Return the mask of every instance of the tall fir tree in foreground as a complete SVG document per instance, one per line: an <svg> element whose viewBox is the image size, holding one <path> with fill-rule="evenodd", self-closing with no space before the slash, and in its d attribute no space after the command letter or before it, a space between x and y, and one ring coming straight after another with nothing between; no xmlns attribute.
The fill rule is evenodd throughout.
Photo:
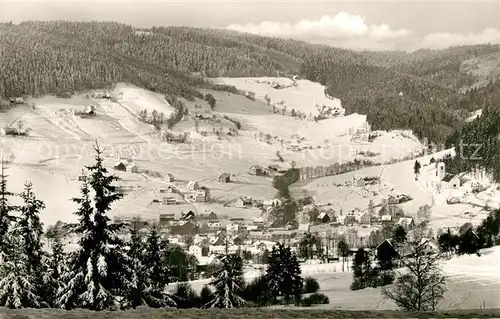
<svg viewBox="0 0 500 319"><path fill-rule="evenodd" d="M5 171L6 169L3 158L2 157L0 165L1 165L0 170L0 250L0 254L3 250L5 237L8 232L12 222L16 220L12 213L16 210L15 206L10 205L8 198L15 195L7 190L7 176Z"/></svg>
<svg viewBox="0 0 500 319"><path fill-rule="evenodd" d="M148 288L146 277L146 267L143 262L144 254L144 244L140 235L136 229L131 229L130 234L131 235L129 245L128 254L132 271L131 284L130 288L127 292L126 299L130 306L130 307L135 308L139 306L146 306L147 302L145 299L146 292Z"/></svg>
<svg viewBox="0 0 500 319"><path fill-rule="evenodd" d="M268 282L270 293L275 299L280 296L282 297L284 302L287 304L294 301L297 305L300 299L303 283L303 279L301 276L301 271L299 262L295 254L292 253L290 248L281 243L276 244L270 254L266 276Z"/></svg>
<svg viewBox="0 0 500 319"><path fill-rule="evenodd" d="M64 250L62 242L62 235L60 232L56 231L50 240L51 250L50 255L46 258L48 267L43 277L45 299L49 307L57 307L57 292L64 289L64 284L62 280L63 274L67 272L67 256Z"/></svg>
<svg viewBox="0 0 500 319"><path fill-rule="evenodd" d="M23 204L18 208L19 215L12 231L13 236L19 236L24 245L20 248L22 253L26 255L27 265L27 270L35 279L34 284L38 287L39 295L44 295L43 275L47 269L45 262L46 260L46 255L43 249L42 237L43 235L43 226L40 219L40 212L45 209L45 204L40 200L36 198L33 192L33 186L31 182L26 182L24 186L24 190L19 196L23 199Z"/></svg>
<svg viewBox="0 0 500 319"><path fill-rule="evenodd" d="M123 302L123 296L131 286L130 277L131 273L129 259L124 250L124 243L118 236L118 232L123 228L123 224L112 223L107 214L112 204L122 198L122 195L113 184L119 178L109 173L103 165L102 152L96 143L95 149L96 153L95 165L85 167L91 175L87 176L82 176L81 197L73 199L80 206L75 214L79 217L79 221L72 229L81 236L79 243L79 249L70 256L69 265L69 270L63 277L65 284L64 288L59 291L59 306L66 309L81 308L95 310L102 310L122 308Z"/></svg>
<svg viewBox="0 0 500 319"><path fill-rule="evenodd" d="M227 253L219 258L222 266L216 272L213 279L210 284L214 287L214 291L212 295L212 300L203 307L207 308L238 308L244 306L246 303L244 299L240 296L244 287L243 270L242 272L243 262L240 256L236 254L227 254Z"/></svg>
<svg viewBox="0 0 500 319"><path fill-rule="evenodd" d="M145 243L144 244L141 237L136 230L131 230L131 239L129 252L129 256L131 260L133 272L132 288L128 291L127 295L132 307L145 306L156 308L171 306L175 307L177 305L166 289L169 275L165 262L165 250L164 243L154 226L150 230Z"/></svg>
<svg viewBox="0 0 500 319"><path fill-rule="evenodd" d="M39 288L36 283L38 279L30 269L29 259L23 248L25 243L22 237L16 235L10 231L5 235L4 242L4 250L2 263L0 265L0 306L14 309L25 308L37 308L41 307L42 301L39 295Z"/></svg>

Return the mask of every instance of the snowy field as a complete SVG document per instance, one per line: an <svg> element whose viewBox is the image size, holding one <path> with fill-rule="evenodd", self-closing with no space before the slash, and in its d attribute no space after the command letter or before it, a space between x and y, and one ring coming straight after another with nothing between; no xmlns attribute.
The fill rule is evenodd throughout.
<svg viewBox="0 0 500 319"><path fill-rule="evenodd" d="M474 255L459 256L442 262L442 269L446 277L446 292L439 309L477 309L484 307L491 309L500 308L500 266L500 245L492 248L482 250L481 257ZM352 272L342 272L342 262L328 264L306 265L301 266L303 277L311 276L317 279L320 285L320 291L329 297L330 303L326 305L318 305L313 308L328 309L371 310L393 310L397 309L393 303L382 298L381 288L369 288L352 292L349 287L352 282ZM199 280L189 282L196 291L200 291L204 285L208 284L210 280ZM263 273L255 270L245 272L245 280L248 282Z"/></svg>
<svg viewBox="0 0 500 319"><path fill-rule="evenodd" d="M283 102L287 105L288 109L293 109L307 114L318 115L319 113L316 104L329 105L342 109L340 99L328 99L324 93L325 87L320 84L305 80L297 80L294 87L292 79L284 78L261 77L259 78L216 78L214 82L220 84L232 85L238 88L246 91L255 93L255 98L263 101L266 95L269 97L271 104ZM273 89L272 84L277 84L281 86L281 89Z"/></svg>

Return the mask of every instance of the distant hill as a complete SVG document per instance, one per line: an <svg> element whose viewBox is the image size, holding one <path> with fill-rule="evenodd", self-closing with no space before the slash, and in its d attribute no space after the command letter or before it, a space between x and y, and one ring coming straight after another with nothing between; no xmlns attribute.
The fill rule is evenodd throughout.
<svg viewBox="0 0 500 319"><path fill-rule="evenodd" d="M66 95L73 92L106 87L118 82L124 82L150 89L162 94L181 96L191 100L195 97L203 98L200 88L212 88L236 92L234 88L214 85L207 79L217 77L291 76L298 74L307 79L327 85L326 93L341 99L347 114L355 113L366 114L374 129L412 129L419 137L442 143L456 126L460 126L473 108L458 90L475 85L483 85L498 76L498 45L484 45L452 48L445 50L421 50L413 53L395 52L360 52L291 40L265 37L224 30L181 27L157 27L149 29L140 29L127 25L111 22L57 22L25 22L18 25L0 23L0 41L4 50L0 60L0 97L7 98L28 95L38 96L48 94Z"/></svg>

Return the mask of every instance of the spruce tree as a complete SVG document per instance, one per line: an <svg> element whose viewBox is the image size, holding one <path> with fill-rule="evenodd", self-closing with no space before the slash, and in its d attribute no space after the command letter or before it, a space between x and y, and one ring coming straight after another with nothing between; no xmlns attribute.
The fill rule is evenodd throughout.
<svg viewBox="0 0 500 319"><path fill-rule="evenodd" d="M4 236L4 251L2 263L0 263L0 307L6 307L14 309L25 308L37 308L41 307L41 299L38 294L38 288L36 284L36 278L33 273L29 270L30 266L28 257L23 249L24 241L22 237L14 235L11 231Z"/></svg>
<svg viewBox="0 0 500 319"><path fill-rule="evenodd" d="M4 246L4 238L8 232L12 222L15 221L15 217L11 213L16 210L16 207L9 204L8 197L15 195L7 190L7 179L8 175L5 174L5 169L3 157L1 161L0 174L0 250L2 250Z"/></svg>
<svg viewBox="0 0 500 319"><path fill-rule="evenodd" d="M79 243L79 249L70 256L69 265L69 271L64 275L65 287L60 291L58 301L60 306L65 309L80 308L95 310L116 309L123 306L123 296L131 287L131 274L128 256L124 252L124 243L118 236L119 231L123 228L123 224L112 223L107 214L112 204L122 198L122 195L113 184L118 178L110 173L103 165L102 152L96 144L96 150L95 164L86 167L90 174L89 176L82 176L81 197L73 199L80 206L75 214L79 217L79 222L73 226L73 230L81 236Z"/></svg>
<svg viewBox="0 0 500 319"><path fill-rule="evenodd" d="M373 272L372 271L371 260L369 255L363 248L359 248L356 253L354 257L352 268L353 272L353 282L351 286L351 290L357 290L366 288L370 286L372 282L372 276Z"/></svg>
<svg viewBox="0 0 500 319"><path fill-rule="evenodd" d="M167 291L166 287L168 283L169 274L165 262L165 243L161 238L155 226L150 228L150 230L145 243L141 260L141 270L139 274L138 282L140 283L138 287L143 299L144 304L153 308L157 308L171 306L176 306L175 302ZM134 259L140 258L140 254L136 253Z"/></svg>
<svg viewBox="0 0 500 319"><path fill-rule="evenodd" d="M283 297L285 303L289 304L294 298L295 304L299 302L303 284L300 266L296 255L292 253L290 248L281 243L276 244L270 254L266 276L269 286L269 291L276 301L277 296Z"/></svg>
<svg viewBox="0 0 500 319"><path fill-rule="evenodd" d="M210 284L215 288L212 296L212 300L204 307L211 308L238 308L246 304L245 300L240 295L244 287L243 270L242 272L243 262L240 256L236 254L226 254L219 257L222 266L217 270L213 279Z"/></svg>
<svg viewBox="0 0 500 319"><path fill-rule="evenodd" d="M12 231L12 235L20 238L24 246L18 248L26 256L27 264L27 272L31 274L35 281L32 283L37 287L39 296L44 296L43 274L46 273L45 257L42 240L43 232L43 227L39 215L41 210L45 209L45 204L36 198L32 190L32 183L26 181L24 190L19 196L23 199L23 204L18 207L19 215Z"/></svg>
<svg viewBox="0 0 500 319"><path fill-rule="evenodd" d="M144 297L147 290L148 290L146 276L146 270L143 262L144 254L144 246L142 238L136 229L132 229L130 233L131 235L128 252L132 273L131 282L131 286L126 295L127 301L132 308L148 305Z"/></svg>
<svg viewBox="0 0 500 319"><path fill-rule="evenodd" d="M48 265L47 270L43 277L45 302L47 302L48 306L52 308L57 307L57 292L64 287L62 279L63 274L67 271L67 256L64 251L60 232L55 232L53 237L51 239L51 255L45 258Z"/></svg>

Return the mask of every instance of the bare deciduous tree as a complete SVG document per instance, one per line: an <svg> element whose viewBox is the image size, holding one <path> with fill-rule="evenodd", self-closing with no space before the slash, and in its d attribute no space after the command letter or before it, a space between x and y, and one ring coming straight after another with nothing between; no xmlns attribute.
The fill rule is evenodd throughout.
<svg viewBox="0 0 500 319"><path fill-rule="evenodd" d="M438 264L441 254L429 251L429 240L422 236L423 232L419 232L403 245L400 259L404 267L403 273L397 278L393 287L386 289L381 290L384 297L395 302L398 307L407 311L434 311L437 307L439 302L442 301L445 290L445 279Z"/></svg>

